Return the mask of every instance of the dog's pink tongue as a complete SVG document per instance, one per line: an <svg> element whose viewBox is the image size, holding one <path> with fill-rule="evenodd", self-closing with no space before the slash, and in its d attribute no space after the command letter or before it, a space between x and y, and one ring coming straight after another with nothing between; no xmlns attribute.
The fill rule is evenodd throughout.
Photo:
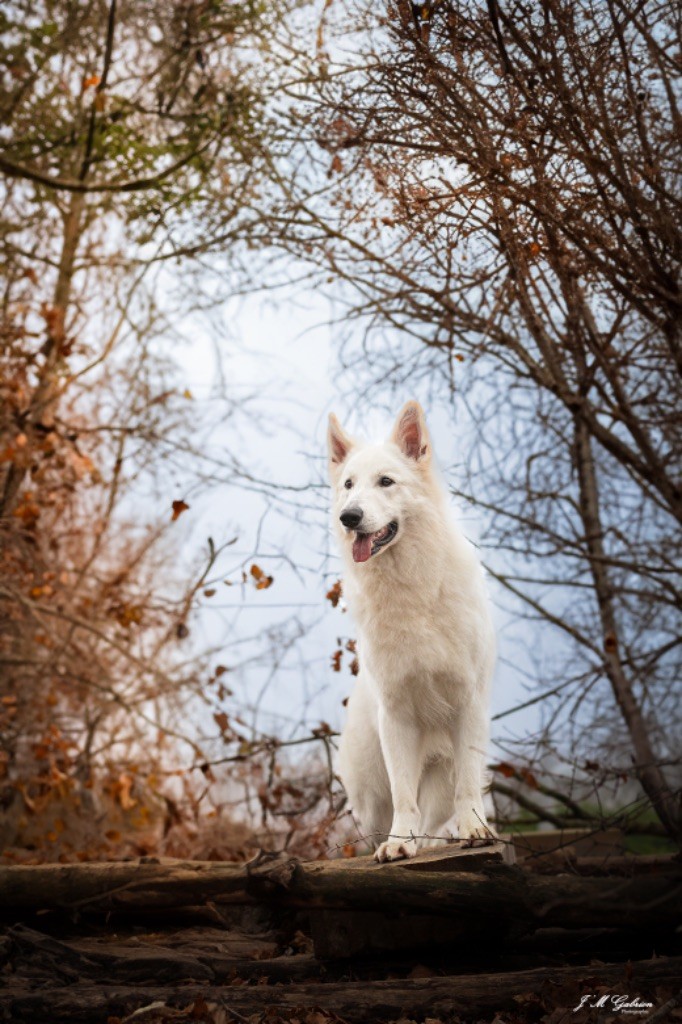
<svg viewBox="0 0 682 1024"><path fill-rule="evenodd" d="M371 556L372 538L372 534L357 534L353 543L353 557L355 562L363 562L368 560Z"/></svg>

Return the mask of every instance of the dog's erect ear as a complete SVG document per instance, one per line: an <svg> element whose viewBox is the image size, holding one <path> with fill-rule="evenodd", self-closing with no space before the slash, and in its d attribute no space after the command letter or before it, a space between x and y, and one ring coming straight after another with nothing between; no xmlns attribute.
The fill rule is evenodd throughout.
<svg viewBox="0 0 682 1024"><path fill-rule="evenodd" d="M425 461L430 458L431 446L423 411L418 402L414 401L408 401L399 414L392 434L391 439L407 457L419 461Z"/></svg>
<svg viewBox="0 0 682 1024"><path fill-rule="evenodd" d="M328 443L329 457L331 468L338 468L346 459L354 443L352 439L345 432L341 426L336 416L332 413L329 417L328 438Z"/></svg>

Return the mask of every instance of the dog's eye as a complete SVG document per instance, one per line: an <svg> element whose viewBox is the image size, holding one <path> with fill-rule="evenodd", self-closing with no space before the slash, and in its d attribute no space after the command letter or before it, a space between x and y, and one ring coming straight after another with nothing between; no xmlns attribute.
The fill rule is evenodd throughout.
<svg viewBox="0 0 682 1024"><path fill-rule="evenodd" d="M350 478L345 481L344 486L347 489L351 489L353 485L351 480Z"/></svg>
<svg viewBox="0 0 682 1024"><path fill-rule="evenodd" d="M379 481L379 485L382 487L388 487L394 484L395 481L389 477L386 476L382 476Z"/></svg>

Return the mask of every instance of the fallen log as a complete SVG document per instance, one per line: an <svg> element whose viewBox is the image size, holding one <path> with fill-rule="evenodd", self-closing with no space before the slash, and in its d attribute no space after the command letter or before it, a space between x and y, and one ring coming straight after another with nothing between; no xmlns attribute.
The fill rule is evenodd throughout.
<svg viewBox="0 0 682 1024"><path fill-rule="evenodd" d="M317 977L340 978L349 970L341 961L323 963L312 956L306 936L300 931L291 942L258 934L214 928L177 929L170 932L135 928L127 933L107 928L95 934L83 934L82 926L70 925L68 938L58 928L56 937L18 923L0 937L0 970L24 977L29 985L38 977L55 986L65 978L78 977L80 981L106 978L108 983L145 982L154 984L165 978L177 981L201 976L192 971L196 962L211 970L209 977L212 983L225 983L235 978L280 981L312 980ZM436 923L432 920L422 956L441 973L447 973L455 963L459 974L469 970L517 971L557 964L583 963L596 956L601 962L648 958L653 948L666 955L682 952L674 939L661 945L661 932L620 933L604 929L579 930L541 929L506 947L497 941L497 934L488 932L484 946L467 939L438 950ZM353 962L353 975L371 977L378 963L407 972L415 963L414 942L408 955L386 956L387 950L396 948L384 942L381 947L382 957ZM334 927L327 928L327 944L347 942L343 935L333 940ZM409 929L412 933L419 918L409 917Z"/></svg>
<svg viewBox="0 0 682 1024"><path fill-rule="evenodd" d="M535 875L504 863L489 863L474 871L421 870L415 861L378 865L365 857L352 862L336 861L300 862L283 857L251 865L172 861L69 865L18 866L0 867L0 905L6 910L44 909L93 910L101 911L182 907L205 904L254 903L318 910L374 911L391 915L456 916L466 924L513 921L529 929L540 927L674 927L682 917L682 869L678 864L654 874L592 878L561 874L553 876Z"/></svg>
<svg viewBox="0 0 682 1024"><path fill-rule="evenodd" d="M35 909L102 910L151 909L200 905L218 897L225 904L234 895L240 903L254 902L245 892L247 873L243 864L215 862L188 862L169 859L145 858L137 861L70 864L19 865L0 867L0 907L8 909Z"/></svg>
<svg viewBox="0 0 682 1024"><path fill-rule="evenodd" d="M359 866L352 870L336 870L326 862L300 863L291 860L265 865L250 872L247 882L247 892L261 900L309 909L367 910L398 915L412 914L466 918L470 922L496 922L512 920L536 927L578 928L596 926L619 928L652 926L675 927L682 916L682 867L675 866L659 874L628 877L580 877L564 874L549 877L527 873L514 866L494 864L478 872L435 873L389 865L378 871L371 867Z"/></svg>
<svg viewBox="0 0 682 1024"><path fill-rule="evenodd" d="M526 858L521 861L524 870L551 875L567 871L573 874L595 877L600 876L631 876L647 874L659 874L670 870L672 863L671 855L643 854L633 854L609 856L579 856L560 860L557 854L547 854L536 860Z"/></svg>
<svg viewBox="0 0 682 1024"><path fill-rule="evenodd" d="M7 932L5 948L0 953L0 963L9 963L13 972L24 977L30 984L34 979L47 980L53 985L59 981L96 981L105 977L108 983L152 983L202 979L214 983L228 983L237 978L253 978L285 982L322 975L326 969L310 954L276 956L277 945L257 937L225 932L201 939L198 933L190 942L174 943L166 935L154 936L155 941L83 938L64 941L18 924Z"/></svg>
<svg viewBox="0 0 682 1024"><path fill-rule="evenodd" d="M0 907L9 909L125 910L145 910L199 906L211 900L224 904L247 904L256 901L247 892L247 884L253 866L240 863L184 861L167 858L146 857L135 861L0 866ZM433 871L452 870L453 865L462 870L473 871L489 864L503 861L508 852L503 843L477 849L466 849L456 846L425 853L404 864ZM369 857L342 859L313 863L333 872L364 866L371 871L394 870L400 865L378 865ZM282 858L265 854L256 859L256 865L281 865Z"/></svg>
<svg viewBox="0 0 682 1024"><path fill-rule="evenodd" d="M625 964L593 964L588 966L554 967L503 974L477 974L410 980L320 982L288 985L226 986L188 984L174 987L77 984L28 992L11 989L0 993L0 1015L13 1022L68 1021L72 1024L96 1024L114 1016L124 1017L135 1010L156 1002L168 1007L186 1008L200 1000L246 1016L274 1007L280 1012L314 1008L336 1013L350 1023L376 1021L401 1015L419 1018L429 1015L444 1017L514 1008L518 1013L525 1003L534 1002L549 1011L559 1006L572 1010L580 1001L581 994L611 987L614 992L627 993L629 999L648 996L659 986L678 984L682 971L682 957L662 958Z"/></svg>

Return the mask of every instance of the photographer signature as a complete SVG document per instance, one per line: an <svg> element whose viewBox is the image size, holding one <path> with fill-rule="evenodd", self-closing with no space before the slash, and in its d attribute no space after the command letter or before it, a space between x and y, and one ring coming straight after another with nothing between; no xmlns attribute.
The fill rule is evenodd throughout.
<svg viewBox="0 0 682 1024"><path fill-rule="evenodd" d="M573 1009L573 1013L583 1009L591 1009L596 1008L612 1010L625 1013L643 1013L653 1008L653 1003L643 1001L636 997L632 999L627 995L606 993L598 996L589 993L582 996L579 1003Z"/></svg>

